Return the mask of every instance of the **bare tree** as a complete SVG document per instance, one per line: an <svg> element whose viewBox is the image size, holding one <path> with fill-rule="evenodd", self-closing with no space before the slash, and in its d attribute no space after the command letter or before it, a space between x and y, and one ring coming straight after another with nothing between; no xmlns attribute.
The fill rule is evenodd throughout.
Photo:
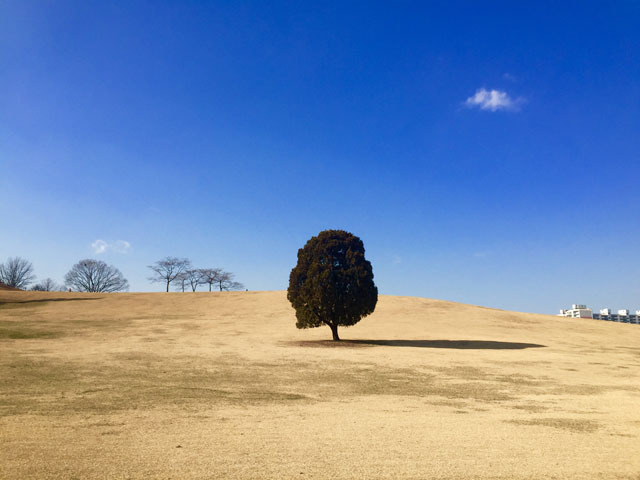
<svg viewBox="0 0 640 480"><path fill-rule="evenodd" d="M184 274L188 283L191 287L193 292L195 292L198 286L203 283L203 279L201 273L199 269L190 269L186 271L185 270Z"/></svg>
<svg viewBox="0 0 640 480"><path fill-rule="evenodd" d="M86 292L103 292L107 293L128 290L129 287L128 282L117 268L106 264L105 262L91 259L85 259L75 264L69 272L65 276L65 284L79 291Z"/></svg>
<svg viewBox="0 0 640 480"><path fill-rule="evenodd" d="M62 287L56 282L50 278L45 278L47 279L42 280L33 286L32 285L31 290L36 291L60 291Z"/></svg>
<svg viewBox="0 0 640 480"><path fill-rule="evenodd" d="M219 268L209 268L207 269L200 269L201 283L209 285L209 292L213 291L212 290L212 285L217 284L219 276L224 272Z"/></svg>
<svg viewBox="0 0 640 480"><path fill-rule="evenodd" d="M239 290L244 288L243 284L234 280L235 276L236 275L230 272L222 271L221 272L217 279L216 278L216 283L220 291Z"/></svg>
<svg viewBox="0 0 640 480"><path fill-rule="evenodd" d="M1 282L10 287L21 289L25 288L35 280L35 276L33 273L33 268L32 263L19 257L12 257L14 258L9 258L5 264L0 264L0 282Z"/></svg>
<svg viewBox="0 0 640 480"><path fill-rule="evenodd" d="M166 258L155 262L153 265L148 266L154 273L154 275L148 279L153 282L159 282L166 283L166 290L168 293L171 282L177 279L179 275L189 269L191 265L189 260L185 258L167 257Z"/></svg>
<svg viewBox="0 0 640 480"><path fill-rule="evenodd" d="M180 291L184 293L185 292L185 288L187 281L187 277L186 272L181 272L180 275L179 273L173 281L179 285L176 287L176 291Z"/></svg>

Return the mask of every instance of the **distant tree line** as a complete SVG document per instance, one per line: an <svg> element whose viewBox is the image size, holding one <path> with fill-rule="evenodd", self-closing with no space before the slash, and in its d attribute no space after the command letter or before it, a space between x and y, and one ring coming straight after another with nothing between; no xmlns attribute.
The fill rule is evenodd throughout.
<svg viewBox="0 0 640 480"><path fill-rule="evenodd" d="M19 257L11 257L4 263L0 265L0 282L10 287L24 290L28 288L33 291L63 291L67 289L83 292L115 292L129 289L128 282L117 268L109 265L102 261L90 259L82 260L73 266L65 276L63 285L50 278L45 278L34 284L36 278L32 262Z"/></svg>
<svg viewBox="0 0 640 480"><path fill-rule="evenodd" d="M167 293L173 283L178 291L184 292L189 287L194 293L200 285L207 285L210 292L214 288L220 291L241 290L245 288L243 284L235 280L235 275L220 268L194 268L188 258L167 257L147 267L153 272L149 280L155 283L162 283L165 287Z"/></svg>
<svg viewBox="0 0 640 480"><path fill-rule="evenodd" d="M30 289L34 291L61 291L65 289L64 286L59 284L50 278L45 278L31 287Z"/></svg>
<svg viewBox="0 0 640 480"><path fill-rule="evenodd" d="M36 278L32 262L19 257L11 257L4 263L0 264L0 282L10 287L24 290L28 288L35 291L59 291L69 289L81 292L109 293L129 290L129 284L127 280L117 268L102 261L91 259L84 259L75 264L65 276L63 284L59 284L50 278L46 278L35 283ZM244 289L244 285L235 280L235 275L220 268L194 268L189 260L185 258L167 257L156 262L149 267L154 273L150 280L154 282L160 282L166 285L167 293L172 283L183 292L189 288L194 292L202 285L208 285L209 292L213 289L223 291Z"/></svg>

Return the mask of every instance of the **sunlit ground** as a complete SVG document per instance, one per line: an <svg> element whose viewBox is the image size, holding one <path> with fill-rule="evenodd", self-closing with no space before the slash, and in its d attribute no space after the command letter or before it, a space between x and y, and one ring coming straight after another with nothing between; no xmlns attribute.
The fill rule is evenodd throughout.
<svg viewBox="0 0 640 480"><path fill-rule="evenodd" d="M640 478L640 326L508 312L427 299L381 296L376 312L354 327L339 331L345 342L333 343L329 329L298 330L284 292L97 294L0 292L0 479L75 478L255 478L505 478Z"/></svg>

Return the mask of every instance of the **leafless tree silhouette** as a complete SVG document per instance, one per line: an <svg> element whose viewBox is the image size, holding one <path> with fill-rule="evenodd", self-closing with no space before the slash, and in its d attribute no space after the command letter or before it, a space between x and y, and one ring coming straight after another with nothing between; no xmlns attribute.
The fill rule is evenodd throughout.
<svg viewBox="0 0 640 480"><path fill-rule="evenodd" d="M191 287L193 292L195 292L198 286L203 283L202 278L201 271L198 269L189 269L184 272L185 277L187 282Z"/></svg>
<svg viewBox="0 0 640 480"><path fill-rule="evenodd" d="M90 259L85 259L75 264L69 272L65 276L65 284L79 291L86 292L102 292L107 293L128 290L129 287L128 282L117 268L109 265L102 261Z"/></svg>
<svg viewBox="0 0 640 480"><path fill-rule="evenodd" d="M213 291L212 290L212 285L217 283L218 279L223 272L221 268L208 268L206 269L200 269L201 283L209 285L209 292Z"/></svg>
<svg viewBox="0 0 640 480"><path fill-rule="evenodd" d="M184 293L187 281L187 279L186 272L180 272L182 273L178 274L174 280L174 283L177 284L176 288L176 291L180 291Z"/></svg>
<svg viewBox="0 0 640 480"><path fill-rule="evenodd" d="M31 290L38 291L60 291L62 287L56 282L50 278L45 279L40 281L30 288Z"/></svg>
<svg viewBox="0 0 640 480"><path fill-rule="evenodd" d="M31 262L19 257L8 258L6 264L0 264L0 282L1 282L10 287L23 289L33 282L35 279Z"/></svg>
<svg viewBox="0 0 640 480"><path fill-rule="evenodd" d="M230 272L222 271L216 280L216 284L220 291L239 290L244 288L243 284L234 280L235 274Z"/></svg>
<svg viewBox="0 0 640 480"><path fill-rule="evenodd" d="M191 264L189 260L185 258L167 257L166 258L155 262L153 265L147 266L154 272L154 276L149 277L149 281L166 283L166 292L169 291L170 284L180 276L184 272L190 268Z"/></svg>

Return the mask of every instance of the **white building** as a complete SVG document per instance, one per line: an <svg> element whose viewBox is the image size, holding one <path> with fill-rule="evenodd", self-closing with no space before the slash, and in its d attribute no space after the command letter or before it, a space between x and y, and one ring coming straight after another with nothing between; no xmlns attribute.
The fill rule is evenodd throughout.
<svg viewBox="0 0 640 480"><path fill-rule="evenodd" d="M573 304L571 309L561 310L559 316L562 316L576 318L593 318L593 314L592 309L587 308L586 305L578 304Z"/></svg>
<svg viewBox="0 0 640 480"><path fill-rule="evenodd" d="M630 313L629 309L619 309L616 314L609 308L600 309L599 313L593 313L592 309L586 307L586 305L578 304L573 304L571 309L560 310L559 316L578 318L584 318L619 322L624 323L640 324L640 310L636 310L634 315Z"/></svg>

